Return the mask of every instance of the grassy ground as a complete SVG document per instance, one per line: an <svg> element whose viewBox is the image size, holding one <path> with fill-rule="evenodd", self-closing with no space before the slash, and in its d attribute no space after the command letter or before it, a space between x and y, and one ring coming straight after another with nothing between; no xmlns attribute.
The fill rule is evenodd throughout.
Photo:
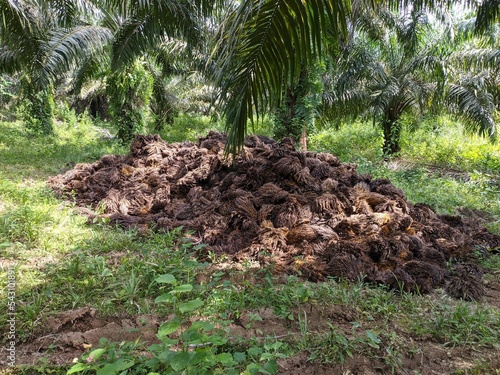
<svg viewBox="0 0 500 375"><path fill-rule="evenodd" d="M162 233L140 233L113 228L102 222L89 223L75 211L71 203L56 199L46 185L47 178L71 168L77 163L94 161L104 154L126 153L127 149L112 140L104 140L90 121L67 114L60 120L56 136L48 138L28 138L18 122L0 122L0 312L0 329L5 349L11 348L10 334L15 334L15 368L9 368L8 350L0 351L0 372L20 374L64 374L73 365L73 373L104 374L146 374L164 363L162 373L187 373L254 374L258 373L307 374L399 373L404 374L500 374L500 258L498 254L478 253L478 259L487 269L485 284L488 291L484 300L476 303L452 300L441 291L425 296L393 292L378 286L334 280L317 284L306 282L295 276L275 276L271 269L259 269L253 264L231 264L227 259L213 255L205 263L198 255L202 245L191 244L178 229ZM476 138L464 138L460 131L451 127L404 134L404 147L401 156L385 162L379 150L380 137L370 125L355 124L335 133L326 130L310 135L310 148L335 153L344 161L357 163L360 172L388 178L404 190L410 201L430 204L440 213L458 214L462 210L485 213L485 223L491 231L500 234L500 148ZM129 327L127 334L143 333L142 326L154 318L152 340L157 330L161 341L151 347L122 335L111 336L101 349L75 339L77 333L90 332L97 327L103 332L113 324L120 328ZM168 141L194 140L212 126L207 120L182 117L172 129L161 135ZM85 352L77 364L70 363Z"/></svg>

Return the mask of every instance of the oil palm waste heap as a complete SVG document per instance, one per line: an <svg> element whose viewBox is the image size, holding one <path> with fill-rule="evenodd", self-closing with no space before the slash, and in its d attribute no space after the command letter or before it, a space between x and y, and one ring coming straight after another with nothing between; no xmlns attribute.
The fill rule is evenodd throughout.
<svg viewBox="0 0 500 375"><path fill-rule="evenodd" d="M440 286L455 298L478 299L484 294L481 268L470 260L473 249L500 246L500 237L490 234L482 227L458 216L437 215L428 205L408 203L403 192L385 179L373 179L368 175L358 174L354 164L342 163L331 153L297 152L292 139L285 138L279 142L260 136L247 136L242 152L233 161L224 156L226 136L214 131L197 143L189 142L169 144L156 135L138 135L131 144L129 156L106 155L93 164L79 164L65 173L51 178L48 183L58 194L75 200L78 206L95 208L100 214L84 209L90 217L106 217L111 222L127 227L165 229L182 227L190 231L195 239L207 245L204 250L226 255L235 260L253 259L265 264L272 263L276 272L302 275L313 281L321 281L330 276L355 280L361 277L370 282L381 283L393 288L426 293Z"/></svg>

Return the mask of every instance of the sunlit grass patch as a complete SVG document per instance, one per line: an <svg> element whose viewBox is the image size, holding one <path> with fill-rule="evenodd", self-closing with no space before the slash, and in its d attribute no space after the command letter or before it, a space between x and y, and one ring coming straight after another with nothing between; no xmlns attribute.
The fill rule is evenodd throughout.
<svg viewBox="0 0 500 375"><path fill-rule="evenodd" d="M437 303L433 303L427 318L423 319L414 320L411 325L412 331L419 335L430 335L445 346L449 347L464 346L474 346L476 349L482 346L493 347L497 347L500 343L500 312L494 308L465 302L460 302L455 305Z"/></svg>
<svg viewBox="0 0 500 375"><path fill-rule="evenodd" d="M309 143L308 147L312 150L331 153L340 158L341 162L355 162L366 159L366 160L377 161L383 159L382 147L383 139L380 131L371 124L359 122L355 122L351 124L345 124L337 130L336 129L327 127L320 129L309 135L308 139Z"/></svg>
<svg viewBox="0 0 500 375"><path fill-rule="evenodd" d="M403 145L401 155L402 158L413 160L422 164L438 166L462 170L470 172L477 171L485 173L500 173L500 143L493 143L489 139L476 135L466 133L462 125L446 117L442 117L439 124L425 123L414 132L406 132L403 137Z"/></svg>

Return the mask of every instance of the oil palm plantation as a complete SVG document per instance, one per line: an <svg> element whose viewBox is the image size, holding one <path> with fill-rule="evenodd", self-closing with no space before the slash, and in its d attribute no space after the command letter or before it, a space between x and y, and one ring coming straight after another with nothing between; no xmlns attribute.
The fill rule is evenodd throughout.
<svg viewBox="0 0 500 375"><path fill-rule="evenodd" d="M110 112L118 128L118 138L124 142L129 142L135 133L144 131L145 116L151 109L155 131L160 131L165 123L172 122L174 110L171 96L166 86L167 78L173 74L181 72L185 68L196 68L203 56L205 29L200 19L204 19L203 9L199 9L195 1L182 3L177 1L137 2L116 2L108 1L98 23L108 28L113 35L112 42L107 45L104 53L88 55L74 72L75 92L83 99L88 102L92 100L102 102L103 97L108 98Z"/></svg>
<svg viewBox="0 0 500 375"><path fill-rule="evenodd" d="M94 53L107 44L110 51L111 70L121 69L156 46L165 36L185 41L189 47L196 45L200 28L208 24L206 16L218 12L225 15L221 24L217 47L212 52L212 63L208 65L220 90L218 98L227 120L230 150L234 152L242 145L248 121L278 106L287 87L297 82L303 66L310 67L323 57L325 41L331 37L345 37L348 25L347 16L352 8L364 2L344 0L338 1L316 0L305 2L297 0L247 0L243 1L173 0L126 1L110 0L59 0L53 1L31 0L0 0L0 11L2 15L1 36L2 53L1 60L2 71L23 71L33 87L40 85L45 90L55 83L61 72L68 71L82 56ZM500 16L498 0L485 0L479 5L478 26L498 21ZM387 2L395 7L418 9L424 7L440 7L454 2L448 0L382 1L369 2L371 6ZM106 24L114 17L119 28L114 30L114 24ZM476 2L469 0L469 4L473 6Z"/></svg>
<svg viewBox="0 0 500 375"><path fill-rule="evenodd" d="M21 72L25 86L24 95L31 107L32 116L37 123L47 125L41 126L42 132L48 133L52 130L49 121L51 115L47 109L52 88L58 81L62 75L77 71L75 77L76 89L82 89L91 78L108 76L119 84L119 76L125 77L129 75L131 67L137 66L136 61L166 40L177 40L183 42L188 52L199 46L203 46L202 39L205 18L213 9L215 3L203 0L176 1L172 0L144 1L66 0L51 1L33 0L1 0L0 7L4 22L0 27L0 71L10 73ZM165 95L160 86L156 85L153 92L165 103ZM129 93L117 96L123 100L137 98L128 85ZM119 116L124 115L121 110L115 112ZM94 85L94 91L99 91L98 85ZM125 103L117 103L117 108ZM91 91L87 84L87 93ZM42 100L36 100L41 96Z"/></svg>
<svg viewBox="0 0 500 375"><path fill-rule="evenodd" d="M326 1L318 0L309 2L273 0L249 0L242 2L228 17L224 24L215 53L217 64L215 79L220 88L219 101L226 117L229 140L229 152L237 152L243 143L248 121L252 121L267 112L279 107L287 90L298 82L302 67L309 68L321 60L338 60L340 48L330 48L334 55L325 55L327 45L336 42L349 43L349 29L354 26L349 22L354 12L367 7L376 7L389 4L391 10L403 9L412 9L415 14L424 9L435 9L442 11L452 5L452 1L376 1L370 2L354 1ZM398 75L407 77L408 81L396 81L380 76L379 89L387 88L386 94L400 90L403 99L397 102L395 96L382 95L378 97L381 106L384 102L396 111L385 115L386 129L391 124L397 123L396 113L418 105L430 94L430 87L411 77L400 63ZM500 20L500 3L496 0L487 0L478 4L472 1L464 2L464 6L474 9L478 6L478 16L476 22L476 31ZM426 65L439 75L438 62L415 59L413 69L421 69ZM387 146L388 151L397 149L397 145L389 146L389 142ZM386 138L397 138L397 131ZM404 59L408 69L411 63L408 59ZM411 96L410 92L421 92L417 96Z"/></svg>
<svg viewBox="0 0 500 375"><path fill-rule="evenodd" d="M18 73L21 77L22 89L26 107L27 125L30 130L42 133L52 133L51 114L51 105L52 87L64 73L73 67L79 56L91 53L91 49L96 45L109 42L112 36L108 29L81 21L93 11L92 7L84 7L82 3L63 0L50 2L46 1L24 0L25 1L1 0L0 5L3 22L0 26L0 72L12 74Z"/></svg>
<svg viewBox="0 0 500 375"><path fill-rule="evenodd" d="M498 72L498 50L481 48L460 48L458 39L450 40L446 30L431 29L426 13L416 12L403 16L385 10L379 12L376 18L361 18L358 33L344 49L342 57L332 66L328 89L324 93L324 116L338 122L345 118L368 117L383 130L383 152L388 155L400 152L400 137L404 115L412 117L444 110L460 117L471 131L494 138L496 133L494 115L498 108L494 100L495 92L498 92L497 80Z"/></svg>

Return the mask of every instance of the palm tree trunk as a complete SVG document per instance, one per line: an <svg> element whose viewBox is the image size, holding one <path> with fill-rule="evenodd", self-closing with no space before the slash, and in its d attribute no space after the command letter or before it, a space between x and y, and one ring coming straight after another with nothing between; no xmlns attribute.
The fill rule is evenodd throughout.
<svg viewBox="0 0 500 375"><path fill-rule="evenodd" d="M53 134L53 99L50 87L42 88L35 88L31 79L24 77L22 80L22 87L24 103L24 110L22 111L24 124L28 132L43 135L49 135Z"/></svg>
<svg viewBox="0 0 500 375"><path fill-rule="evenodd" d="M301 135L300 140L300 151L303 152L307 152L307 123L304 121Z"/></svg>
<svg viewBox="0 0 500 375"><path fill-rule="evenodd" d="M384 155L393 155L401 151L400 140L401 133L401 129L400 125L396 120L386 119L382 124L384 140L383 147L383 151Z"/></svg>

